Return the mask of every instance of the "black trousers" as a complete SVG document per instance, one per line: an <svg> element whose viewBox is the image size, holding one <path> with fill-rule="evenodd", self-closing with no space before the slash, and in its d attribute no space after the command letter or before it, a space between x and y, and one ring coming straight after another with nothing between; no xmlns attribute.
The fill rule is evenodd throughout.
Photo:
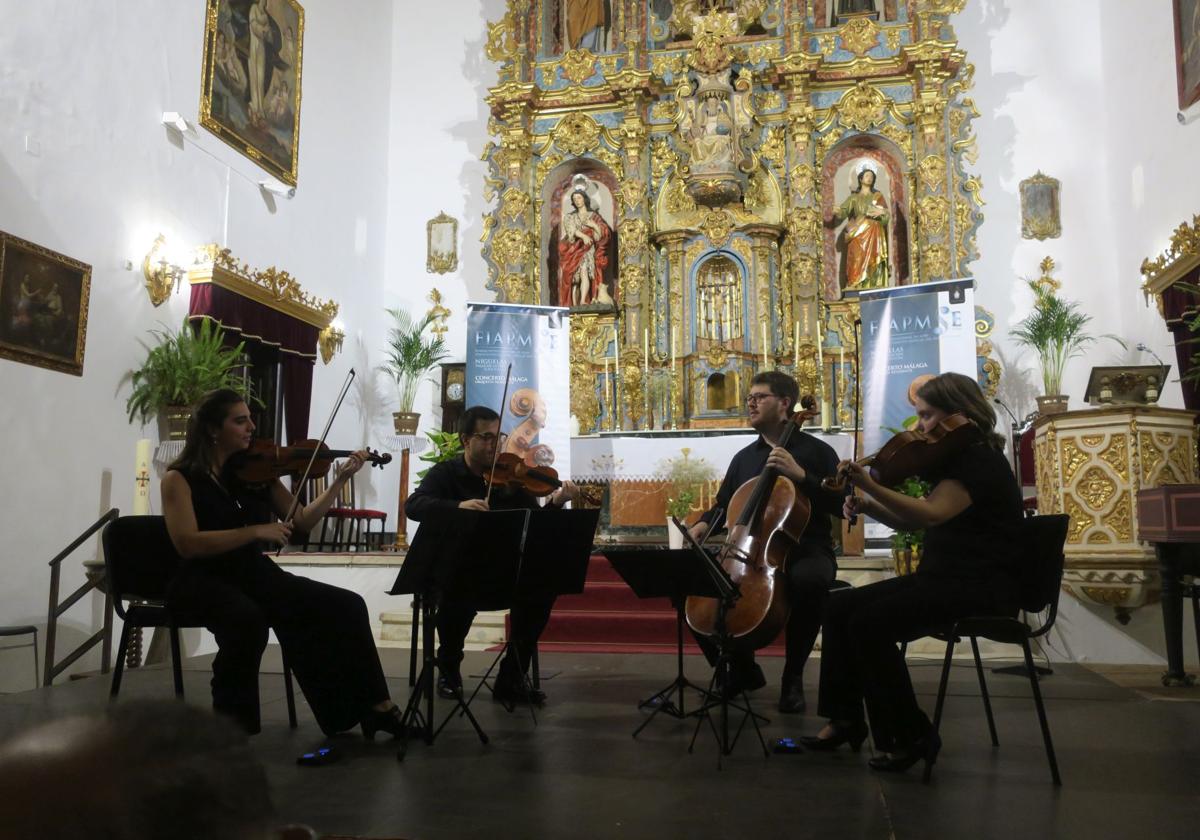
<svg viewBox="0 0 1200 840"><path fill-rule="evenodd" d="M212 690L214 710L232 717L250 734L260 731L258 682L260 661L268 639L268 629L274 629L289 664L323 732L330 735L357 726L368 708L390 697L372 633L364 600L357 593L287 573L264 555L242 556L231 562L225 559L186 562L168 589L168 605L179 624L207 627L217 639L218 651L213 663Z"/></svg>
<svg viewBox="0 0 1200 840"><path fill-rule="evenodd" d="M941 578L918 573L832 593L826 606L823 631L818 714L835 721L862 721L864 700L876 749L889 752L909 747L927 734L932 725L917 703L907 666L897 644L926 636L932 629L972 615L1016 613L1005 596L1006 589L991 582Z"/></svg>
<svg viewBox="0 0 1200 840"><path fill-rule="evenodd" d="M811 653L820 628L823 609L837 570L836 559L831 547L811 542L802 542L789 553L785 567L785 577L790 608L785 634L786 654L783 681L785 689L790 680L802 678L804 667ZM736 646L733 654L731 666L735 674L744 674L755 665L755 651ZM694 634L709 663L715 665L718 654L717 646L709 637Z"/></svg>
<svg viewBox="0 0 1200 840"><path fill-rule="evenodd" d="M538 640L548 621L554 604L554 598L523 601L513 605L510 613L511 636L501 671L507 678L514 679L525 673ZM440 600L436 620L436 627L439 640L437 658L439 669L457 671L463 657L464 644L471 625L477 613L473 606L443 594Z"/></svg>

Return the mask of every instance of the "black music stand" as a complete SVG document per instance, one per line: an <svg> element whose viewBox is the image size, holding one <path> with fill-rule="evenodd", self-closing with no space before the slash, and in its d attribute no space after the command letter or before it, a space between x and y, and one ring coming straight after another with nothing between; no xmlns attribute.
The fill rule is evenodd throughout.
<svg viewBox="0 0 1200 840"><path fill-rule="evenodd" d="M719 597L720 593L713 583L708 570L699 564L693 549L605 549L602 553L639 598L669 597L676 611L677 647L677 674L672 682L638 704L639 709L650 707L654 711L631 733L635 739L659 712L678 719L699 714L699 709L686 713L684 701L685 691L690 688L707 695L706 690L685 679L683 666L685 603L689 596Z"/></svg>
<svg viewBox="0 0 1200 840"><path fill-rule="evenodd" d="M721 769L721 757L731 753L744 728L747 719L751 720L765 757L770 755L758 721L769 722L751 709L748 694L743 689L740 703L727 695L727 688L731 683L731 653L733 649L733 639L727 632L725 622L726 613L740 596L738 585L732 580L716 558L709 555L692 537L689 531L676 517L672 517L672 525L678 529L698 562L707 572L718 595L718 608L713 637L718 647L718 658L705 700L697 714L698 720L688 750L691 754L703 723L708 722L718 743L718 769ZM731 740L729 731L729 708L741 711L743 716ZM714 708L720 709L720 727L715 723L709 711Z"/></svg>
<svg viewBox="0 0 1200 840"><path fill-rule="evenodd" d="M479 608L492 610L510 608L517 603L553 599L560 595L581 593L584 588L588 566L600 513L598 509L569 510L553 508L543 508L530 511L516 570L507 580L511 591L508 602L502 605L491 604ZM441 730L455 713L469 714L469 707L483 687L490 686L488 681L512 642L507 639L468 699L448 715L437 731ZM526 674L522 673L525 692L532 692L534 687ZM529 706L531 718L537 724L532 702ZM506 711L513 712L513 706L506 704ZM528 651L531 659L536 651Z"/></svg>
<svg viewBox="0 0 1200 840"><path fill-rule="evenodd" d="M390 594L413 594L421 597L423 664L414 688L405 707L401 723L402 732L398 758L403 761L407 750L407 737L410 730L420 731L426 744L432 745L444 725L433 730L434 684L433 672L436 666L433 640L437 595L472 604L478 610L504 609L510 605L515 590L522 549L531 513L525 510L486 512L453 508L421 524ZM466 715L483 744L488 744L488 737L470 711L459 689L453 709Z"/></svg>

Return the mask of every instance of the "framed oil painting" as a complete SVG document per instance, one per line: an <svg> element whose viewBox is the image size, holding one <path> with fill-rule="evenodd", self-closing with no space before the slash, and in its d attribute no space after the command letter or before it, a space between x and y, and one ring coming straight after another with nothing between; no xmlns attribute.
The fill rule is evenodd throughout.
<svg viewBox="0 0 1200 840"><path fill-rule="evenodd" d="M83 368L91 272L91 266L14 236L0 232L0 357L20 362L80 376Z"/></svg>
<svg viewBox="0 0 1200 840"><path fill-rule="evenodd" d="M441 211L437 216L427 222L427 273L435 273L442 274L455 271L458 265L457 242L458 221Z"/></svg>
<svg viewBox="0 0 1200 840"><path fill-rule="evenodd" d="M1176 43L1176 57L1178 85L1179 110L1185 110L1200 100L1200 0L1173 0Z"/></svg>
<svg viewBox="0 0 1200 840"><path fill-rule="evenodd" d="M300 114L304 10L296 0L207 0L200 112L200 124L286 184L296 185Z"/></svg>

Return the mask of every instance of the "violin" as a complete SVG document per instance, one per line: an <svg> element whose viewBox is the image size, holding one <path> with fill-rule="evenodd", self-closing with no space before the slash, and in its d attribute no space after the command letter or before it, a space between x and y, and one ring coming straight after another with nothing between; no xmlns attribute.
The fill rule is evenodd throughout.
<svg viewBox="0 0 1200 840"><path fill-rule="evenodd" d="M982 439L982 431L961 412L946 415L931 431L907 430L894 435L877 453L854 462L868 468L872 479L884 486L895 487L909 477L936 470L947 460ZM825 488L839 492L844 490L848 477L847 470L843 469L835 476L827 478L821 483Z"/></svg>
<svg viewBox="0 0 1200 840"><path fill-rule="evenodd" d="M536 497L546 496L562 486L556 470L548 466L530 466L516 453L506 452L498 455L490 472L484 474L484 479L492 486L499 485L514 488L518 487L526 490Z"/></svg>
<svg viewBox="0 0 1200 840"><path fill-rule="evenodd" d="M335 459L349 457L355 453L351 450L333 450L323 443L312 439L299 441L291 446L279 446L266 439L255 439L247 450L236 455L236 460L231 466L234 475L245 484L263 484L286 475L296 477L303 475L312 460L311 475L325 475ZM392 460L392 456L387 453L381 455L378 451L367 449L367 462L372 466L381 468Z"/></svg>
<svg viewBox="0 0 1200 840"><path fill-rule="evenodd" d="M799 541L811 515L811 504L794 483L768 467L759 476L744 483L733 495L728 511L729 533L717 557L722 567L739 589L740 596L724 616L725 631L741 645L754 650L770 643L784 627L790 610L782 580L787 553ZM717 629L720 606L716 598L693 596L687 598L685 609L688 625L700 635L713 635ZM786 448L793 434L803 423L819 414L814 397L807 394L800 402L804 409L790 417L778 445Z"/></svg>

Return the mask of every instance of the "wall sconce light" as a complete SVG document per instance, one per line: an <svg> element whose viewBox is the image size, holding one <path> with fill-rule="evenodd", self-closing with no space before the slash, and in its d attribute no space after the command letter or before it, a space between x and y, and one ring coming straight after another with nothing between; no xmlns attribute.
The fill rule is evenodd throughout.
<svg viewBox="0 0 1200 840"><path fill-rule="evenodd" d="M341 351L344 339L344 333L340 326L332 323L320 331L318 339L318 345L321 357L324 363L328 365L336 354Z"/></svg>
<svg viewBox="0 0 1200 840"><path fill-rule="evenodd" d="M166 238L161 234L156 237L150 250L143 261L142 266L147 292L153 305L157 307L167 300L176 289L184 274L184 269L170 262L167 256Z"/></svg>

